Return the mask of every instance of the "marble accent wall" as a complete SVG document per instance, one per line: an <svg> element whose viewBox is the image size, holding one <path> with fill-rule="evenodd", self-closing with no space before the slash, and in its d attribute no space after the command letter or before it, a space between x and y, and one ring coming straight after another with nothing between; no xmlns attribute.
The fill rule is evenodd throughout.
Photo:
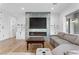
<svg viewBox="0 0 79 59"><path fill-rule="evenodd" d="M25 20L26 18L26 23L25 27L27 28L25 30L26 34L26 38L30 37L29 34L29 32L47 32L47 36L44 37L49 37L50 32L49 34L50 28L49 24L50 25L49 21L50 23L50 12L26 12L25 16L26 16ZM46 17L47 26L46 24L47 28L45 29L30 29L29 26L29 18L31 17ZM34 35L33 37L35 37Z"/></svg>

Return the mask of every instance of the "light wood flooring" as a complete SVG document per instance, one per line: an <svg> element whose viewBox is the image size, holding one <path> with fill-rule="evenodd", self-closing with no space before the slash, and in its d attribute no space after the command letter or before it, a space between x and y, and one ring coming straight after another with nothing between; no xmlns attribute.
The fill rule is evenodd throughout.
<svg viewBox="0 0 79 59"><path fill-rule="evenodd" d="M23 40L17 40L14 38L10 38L12 39L8 39L4 41L0 42L0 52L29 52L35 53L37 48L43 47L39 44L33 44L29 45L29 50L27 51L27 45L25 41L26 40L21 39ZM44 48L50 48L52 50L53 49L53 45L52 47L50 43L46 41L44 44Z"/></svg>

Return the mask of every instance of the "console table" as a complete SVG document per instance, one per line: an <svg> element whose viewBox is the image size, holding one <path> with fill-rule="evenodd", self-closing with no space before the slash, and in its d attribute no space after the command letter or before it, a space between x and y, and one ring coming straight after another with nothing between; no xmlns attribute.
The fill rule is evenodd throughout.
<svg viewBox="0 0 79 59"><path fill-rule="evenodd" d="M29 47L29 44L37 43L38 45L38 43L42 44L42 45L44 49L44 43L45 41L43 37L30 37L26 40L27 44L27 51Z"/></svg>

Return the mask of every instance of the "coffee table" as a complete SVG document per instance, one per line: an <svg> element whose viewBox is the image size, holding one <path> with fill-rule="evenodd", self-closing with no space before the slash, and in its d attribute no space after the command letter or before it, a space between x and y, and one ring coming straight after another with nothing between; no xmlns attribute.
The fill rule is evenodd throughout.
<svg viewBox="0 0 79 59"><path fill-rule="evenodd" d="M26 40L27 44L27 51L29 47L29 43L30 44L38 43L37 44L39 43L42 44L42 45L44 49L44 41L45 43L44 37L30 37Z"/></svg>

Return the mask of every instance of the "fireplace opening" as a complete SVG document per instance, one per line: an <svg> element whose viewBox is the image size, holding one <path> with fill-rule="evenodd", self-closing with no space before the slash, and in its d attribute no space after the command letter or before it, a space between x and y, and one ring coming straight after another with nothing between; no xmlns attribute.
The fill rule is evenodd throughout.
<svg viewBox="0 0 79 59"><path fill-rule="evenodd" d="M46 29L47 25L46 27L46 17L30 17L29 26L30 24L29 28L32 29Z"/></svg>
<svg viewBox="0 0 79 59"><path fill-rule="evenodd" d="M45 32L29 32L29 35L32 36L47 36L47 33Z"/></svg>

